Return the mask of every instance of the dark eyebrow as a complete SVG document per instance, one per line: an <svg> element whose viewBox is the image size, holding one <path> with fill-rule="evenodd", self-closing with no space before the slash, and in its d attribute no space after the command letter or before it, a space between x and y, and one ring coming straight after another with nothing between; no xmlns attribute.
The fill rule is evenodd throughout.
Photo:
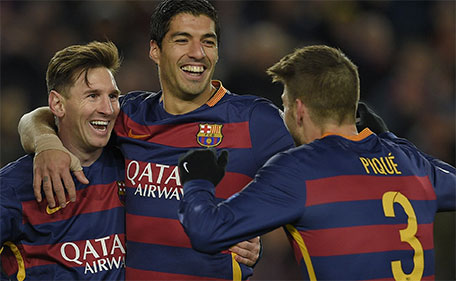
<svg viewBox="0 0 456 281"><path fill-rule="evenodd" d="M211 38L216 40L217 38L217 36L215 34L211 33L206 33L208 34L204 34L203 37L204 39Z"/></svg>
<svg viewBox="0 0 456 281"><path fill-rule="evenodd" d="M172 34L171 35L172 38L178 36L192 37L191 36L189 33L185 32L176 32Z"/></svg>
<svg viewBox="0 0 456 281"><path fill-rule="evenodd" d="M171 38L173 38L179 36L189 37L189 38L193 37L190 33L186 32L176 32L172 34L171 33ZM202 36L203 40L204 39L210 38L217 39L217 38L216 34L212 33L207 33Z"/></svg>
<svg viewBox="0 0 456 281"><path fill-rule="evenodd" d="M100 94L100 91L97 89L90 89L85 91L84 90L84 94L88 94L91 93L96 94ZM116 94L121 95L121 91L117 89L109 93L111 94L115 93Z"/></svg>

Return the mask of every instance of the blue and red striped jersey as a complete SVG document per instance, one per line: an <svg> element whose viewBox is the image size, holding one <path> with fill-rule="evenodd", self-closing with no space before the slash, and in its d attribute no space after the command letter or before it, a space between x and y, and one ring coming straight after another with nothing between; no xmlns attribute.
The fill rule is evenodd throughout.
<svg viewBox="0 0 456 281"><path fill-rule="evenodd" d="M305 280L434 280L434 261L433 228L434 217L437 211L456 210L456 180L454 167L426 157L411 144L388 133L379 137L366 128L358 136L349 138L337 135L327 135L307 145L303 145L278 154L269 160L245 189L223 202L213 199L214 187L208 180L195 180L187 182L184 187L185 195L180 205L179 215L193 246L200 251L214 253L240 241L260 235L282 226L287 233Z"/></svg>
<svg viewBox="0 0 456 281"><path fill-rule="evenodd" d="M189 240L179 222L177 215L178 205L183 195L183 189L179 178L177 165L179 157L190 149L209 147L229 150L230 156L226 176L218 186L216 196L218 200L226 199L251 181L256 172L272 155L290 148L294 145L291 137L287 131L279 110L267 100L252 96L239 96L228 92L219 81L212 81L213 85L218 89L212 98L201 107L189 113L181 115L171 115L164 110L160 93L138 92L130 93L121 99L121 111L115 127L117 139L125 158L126 176L127 248L128 246L126 280L246 280L252 273L252 268L237 263L230 252L224 251L215 255L209 255L193 250Z"/></svg>
<svg viewBox="0 0 456 281"><path fill-rule="evenodd" d="M113 148L105 148L100 157L89 167L82 168L90 182L89 186L76 182L77 202L69 202L65 208L49 208L45 199L39 203L35 200L33 189L33 155L27 155L7 165L0 170L1 241L3 246L1 255L2 269L2 279L21 280L123 280L125 275L125 212L123 199L124 187L124 162L120 152Z"/></svg>

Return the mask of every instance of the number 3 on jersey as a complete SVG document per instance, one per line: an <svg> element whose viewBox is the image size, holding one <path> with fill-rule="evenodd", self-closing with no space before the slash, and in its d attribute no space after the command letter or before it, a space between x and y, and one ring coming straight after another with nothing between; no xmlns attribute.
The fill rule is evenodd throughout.
<svg viewBox="0 0 456 281"><path fill-rule="evenodd" d="M416 237L417 227L417 219L413 208L409 200L402 193L394 191L390 191L383 194L382 202L384 213L386 217L395 217L394 208L394 203L397 203L401 205L408 217L408 221L407 228L399 231L400 235L401 241L409 244L414 249L413 263L414 261L414 270L409 274L404 273L400 260L392 261L391 264L393 275L395 280L420 280L423 274L424 268L424 254L422 245Z"/></svg>

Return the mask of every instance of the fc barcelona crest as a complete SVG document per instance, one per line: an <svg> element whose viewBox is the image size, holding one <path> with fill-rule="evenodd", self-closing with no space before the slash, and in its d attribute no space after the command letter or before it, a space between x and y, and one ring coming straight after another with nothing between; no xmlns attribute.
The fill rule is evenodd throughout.
<svg viewBox="0 0 456 281"><path fill-rule="evenodd" d="M197 134L197 143L204 147L214 147L220 144L223 138L222 131L223 124L209 124L205 123L207 124L199 124L199 130Z"/></svg>

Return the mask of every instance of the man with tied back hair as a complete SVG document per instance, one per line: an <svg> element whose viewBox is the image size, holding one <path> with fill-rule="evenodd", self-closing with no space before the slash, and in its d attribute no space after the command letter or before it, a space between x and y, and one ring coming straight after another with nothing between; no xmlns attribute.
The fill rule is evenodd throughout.
<svg viewBox="0 0 456 281"><path fill-rule="evenodd" d="M113 76L121 64L116 46L110 42L92 42L86 45L74 45L57 52L49 63L46 76L49 108L52 113L49 121L55 124L64 149L77 157L90 184L78 183L74 191L80 200L73 202L65 202L67 208L50 207L46 201L36 202L33 190L33 154L26 155L2 168L0 172L0 207L2 279L29 280L124 280L125 260L125 237L124 208L121 196L124 176L124 163L120 151L108 144L115 121L119 113L119 97L120 93Z"/></svg>

